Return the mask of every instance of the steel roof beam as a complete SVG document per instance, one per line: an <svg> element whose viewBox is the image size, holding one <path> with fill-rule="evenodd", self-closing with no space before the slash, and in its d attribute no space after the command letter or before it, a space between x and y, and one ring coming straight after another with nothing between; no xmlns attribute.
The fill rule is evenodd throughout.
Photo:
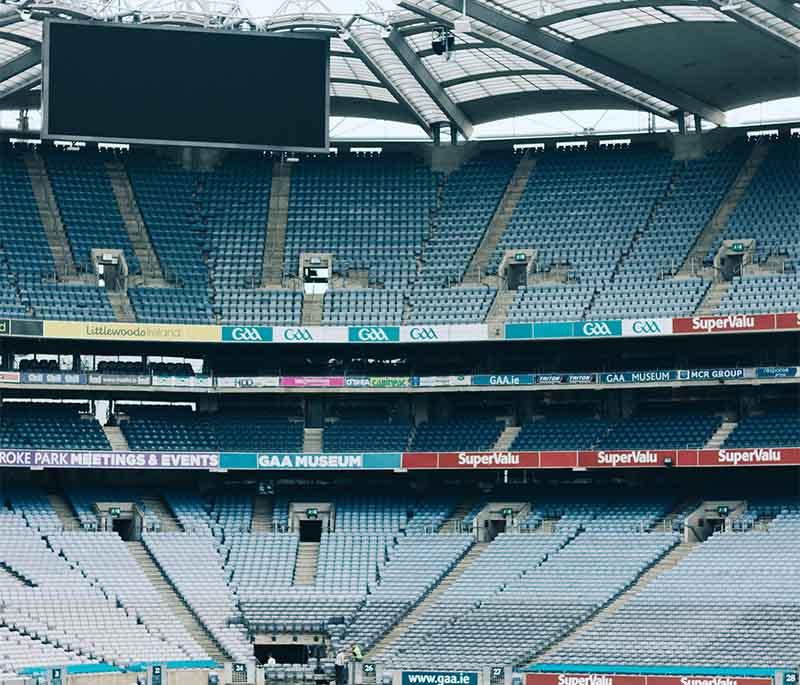
<svg viewBox="0 0 800 685"><path fill-rule="evenodd" d="M717 8L713 3L703 0L619 0L621 1L603 4L580 7L554 13L530 20L530 24L539 27L551 26L556 23L572 19L591 16L608 12L636 8L671 6L708 7Z"/></svg>
<svg viewBox="0 0 800 685"><path fill-rule="evenodd" d="M441 85L446 88L474 82L476 83L497 78L509 77L544 76L553 76L553 74L544 69L510 69L502 71L481 72L442 81Z"/></svg>
<svg viewBox="0 0 800 685"><path fill-rule="evenodd" d="M11 12L4 12L0 13L0 27L4 27L6 26L13 25L22 21L19 15L16 11Z"/></svg>
<svg viewBox="0 0 800 685"><path fill-rule="evenodd" d="M23 83L9 91L8 93L0 97L0 111L5 111L23 109L38 109L41 105L41 91L31 89L40 84L40 77L28 83Z"/></svg>
<svg viewBox="0 0 800 685"><path fill-rule="evenodd" d="M16 34L0 31L0 40L8 41L33 49L40 49L42 44L40 40Z"/></svg>
<svg viewBox="0 0 800 685"><path fill-rule="evenodd" d="M491 8L476 0L434 0L439 4L456 11L462 11L462 4L468 16L524 41L598 72L661 100L672 104L678 109L699 115L704 119L720 125L725 125L725 113L717 108L677 89L668 86L632 68L588 50L575 42L571 43L555 37L530 24L520 21Z"/></svg>
<svg viewBox="0 0 800 685"><path fill-rule="evenodd" d="M652 108L635 99L624 96L610 88L606 88L569 70L556 66L516 48L505 44L479 31L474 30L469 33L471 37L484 41L484 44L465 44L464 49L470 48L475 49L490 47L501 49L513 55L547 69L549 73L566 76L588 87L597 92L601 92L624 103L627 109L633 104L637 107L662 118L669 119L671 114L658 109ZM399 3L402 7L416 12L432 21L452 28L453 23L434 13L401 0ZM420 56L426 53L422 50ZM456 48L460 48L457 43Z"/></svg>
<svg viewBox="0 0 800 685"><path fill-rule="evenodd" d="M446 115L466 139L471 138L474 127L472 123L457 104L446 92L442 86L425 66L421 59L406 41L398 29L393 29L386 39L387 44L437 105Z"/></svg>
<svg viewBox="0 0 800 685"><path fill-rule="evenodd" d="M330 80L331 83L354 85L377 88L385 88L382 83L374 81L366 81L358 78L344 77L331 77Z"/></svg>
<svg viewBox="0 0 800 685"><path fill-rule="evenodd" d="M800 28L800 9L790 0L748 0L748 1L773 15L797 28Z"/></svg>
<svg viewBox="0 0 800 685"><path fill-rule="evenodd" d="M26 51L17 57L0 66L0 84L14 77L28 69L41 63L41 52L40 48L34 48Z"/></svg>
<svg viewBox="0 0 800 685"><path fill-rule="evenodd" d="M407 109L412 117L423 130L430 136L432 132L431 126L422 115L409 101L404 95L387 76L370 56L358 40L356 36L351 32L349 36L344 41L357 57L361 59L364 64L369 70L390 93L400 105Z"/></svg>
<svg viewBox="0 0 800 685"><path fill-rule="evenodd" d="M768 25L758 18L750 16L741 8L723 8L724 4L723 0L715 0L720 5L714 5L716 9L722 12L742 25L758 32L772 40L778 42L783 46L787 46L796 51L800 51L800 44L796 39L780 30L787 27L791 30L799 26L792 23L788 20L793 18L791 12L787 13L784 8L774 7L775 11L765 6L766 0L760 0L756 2L752 0L747 0L747 5L768 13L775 21L775 25ZM778 10L787 17L779 15ZM797 17L793 21L800 21ZM780 2L774 5L783 5Z"/></svg>
<svg viewBox="0 0 800 685"><path fill-rule="evenodd" d="M460 44L456 43L451 52L452 53L466 52L472 49L486 49L494 46L487 44ZM422 59L436 55L435 51L431 48L427 48L417 51L417 55ZM446 22L442 23L446 25Z"/></svg>
<svg viewBox="0 0 800 685"><path fill-rule="evenodd" d="M532 18L526 23L538 27L547 27L553 24L572 19L590 16L603 13L634 8L639 8L669 6L707 7L718 9L717 5L711 0L619 0L603 4L577 7L567 10L560 11L537 18ZM422 9L402 1L398 4L407 9L412 10L431 20L447 23ZM399 24L395 26L402 26L404 35L412 35L431 30L429 25L420 26L416 25L406 27Z"/></svg>

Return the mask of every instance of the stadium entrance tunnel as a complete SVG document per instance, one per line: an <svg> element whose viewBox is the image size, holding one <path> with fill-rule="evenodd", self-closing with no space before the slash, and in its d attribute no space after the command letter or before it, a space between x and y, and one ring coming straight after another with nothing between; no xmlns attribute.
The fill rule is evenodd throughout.
<svg viewBox="0 0 800 685"><path fill-rule="evenodd" d="M317 501L290 502L289 509L289 531L300 535L300 542L320 542L322 531L335 531L335 507L331 502Z"/></svg>
<svg viewBox="0 0 800 685"><path fill-rule="evenodd" d="M735 521L744 515L748 507L747 501L742 500L714 500L705 501L686 518L685 522L684 535L687 542L703 542L716 532L727 532L731 530Z"/></svg>
<svg viewBox="0 0 800 685"><path fill-rule="evenodd" d="M304 520L299 522L299 542L305 542L318 543L321 541L322 531L322 521L318 520Z"/></svg>
<svg viewBox="0 0 800 685"><path fill-rule="evenodd" d="M479 542L490 542L502 533L516 528L520 522L524 520L530 512L530 502L509 502L492 502L486 505L475 517Z"/></svg>
<svg viewBox="0 0 800 685"><path fill-rule="evenodd" d="M310 661L309 649L308 645L292 644L294 645L285 644L281 645L255 645L255 656L259 663L267 663L272 656L278 664L306 664Z"/></svg>
<svg viewBox="0 0 800 685"><path fill-rule="evenodd" d="M325 657L325 651L322 636L313 634L256 634L254 642L254 654L259 663L266 664L272 656L278 664L301 664L314 663L317 657Z"/></svg>
<svg viewBox="0 0 800 685"><path fill-rule="evenodd" d="M100 531L115 532L125 541L132 541L141 540L142 534L154 522L146 520L148 512L140 503L128 501L95 501L92 508L97 520L95 529Z"/></svg>
<svg viewBox="0 0 800 685"><path fill-rule="evenodd" d="M508 291L516 291L521 288L525 287L528 283L527 272L527 264L523 263L515 263L513 264L509 264L507 272Z"/></svg>
<svg viewBox="0 0 800 685"><path fill-rule="evenodd" d="M130 519L114 519L112 522L112 529L125 541L130 541L134 539L133 533L134 531L133 521Z"/></svg>
<svg viewBox="0 0 800 685"><path fill-rule="evenodd" d="M487 540L493 540L500 534L506 531L507 522L503 519L486 520L487 534Z"/></svg>

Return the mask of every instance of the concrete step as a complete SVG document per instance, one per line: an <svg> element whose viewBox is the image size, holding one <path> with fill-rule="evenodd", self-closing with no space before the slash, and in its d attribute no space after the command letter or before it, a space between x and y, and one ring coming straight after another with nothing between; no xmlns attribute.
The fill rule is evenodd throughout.
<svg viewBox="0 0 800 685"><path fill-rule="evenodd" d="M305 326L318 326L322 324L323 306L323 295L305 295L303 299L301 322Z"/></svg>
<svg viewBox="0 0 800 685"><path fill-rule="evenodd" d="M299 542L293 577L293 586L309 587L314 585L316 581L320 547L320 543L316 542Z"/></svg>
<svg viewBox="0 0 800 685"><path fill-rule="evenodd" d="M517 293L514 291L502 291L497 293L490 309L487 314L486 321L491 324L498 325L502 325L506 323L509 308L516 298Z"/></svg>
<svg viewBox="0 0 800 685"><path fill-rule="evenodd" d="M276 160L273 165L270 203L267 217L262 270L262 285L280 285L282 281L284 248L287 224L292 165L281 160Z"/></svg>
<svg viewBox="0 0 800 685"><path fill-rule="evenodd" d="M163 274L157 254L150 240L146 225L140 210L124 164L118 161L106 161L105 167L126 231L142 270L142 273L146 280L163 280Z"/></svg>
<svg viewBox="0 0 800 685"><path fill-rule="evenodd" d="M693 495L683 498L676 502L669 512L668 512L652 526L651 530L657 532L665 532L669 533L673 531L673 523L680 514L687 510L690 506L693 507L697 504L697 500L696 496Z"/></svg>
<svg viewBox="0 0 800 685"><path fill-rule="evenodd" d="M265 533L272 532L273 528L273 516L274 498L269 495L258 495L253 498L253 514L251 532L256 533Z"/></svg>
<svg viewBox="0 0 800 685"><path fill-rule="evenodd" d="M113 451L123 451L121 452L129 451L129 446L126 439L119 426L112 426L108 425L103 427L104 432Z"/></svg>
<svg viewBox="0 0 800 685"><path fill-rule="evenodd" d="M445 520L439 530L439 534L457 534L463 532L469 532L463 530L463 520L465 516L476 507L481 498L479 495L471 495L460 502L449 518Z"/></svg>
<svg viewBox="0 0 800 685"><path fill-rule="evenodd" d="M144 574L151 582L161 597L165 604L191 635L211 658L218 662L225 662L229 657L188 607L156 563L143 543L139 541L131 541L126 543L128 549Z"/></svg>
<svg viewBox="0 0 800 685"><path fill-rule="evenodd" d="M422 617L435 605L438 599L480 556L487 548L489 543L476 543L470 549L453 568L428 595L369 651L370 658L380 659L383 654Z"/></svg>
<svg viewBox="0 0 800 685"><path fill-rule="evenodd" d="M722 300L733 283L729 281L716 281L710 286L698 306L694 314L700 316L716 314Z"/></svg>
<svg viewBox="0 0 800 685"><path fill-rule="evenodd" d="M52 253L59 280L73 278L77 275L77 268L75 264L70 245L61 217L57 202L44 161L36 152L25 152L24 161L31 183L34 196L46 237Z"/></svg>
<svg viewBox="0 0 800 685"><path fill-rule="evenodd" d="M81 525L76 513L66 498L59 494L48 494L48 499L50 503L64 527L64 531L69 531L82 530Z"/></svg>
<svg viewBox="0 0 800 685"><path fill-rule="evenodd" d="M182 528L174 514L163 499L157 497L143 497L142 502L147 508L157 515L161 523L161 530L164 532L172 532L181 531Z"/></svg>
<svg viewBox="0 0 800 685"><path fill-rule="evenodd" d="M739 424L734 421L723 421L705 446L706 449L719 449L737 426Z"/></svg>
<svg viewBox="0 0 800 685"><path fill-rule="evenodd" d="M304 428L304 439L303 452L314 454L322 452L323 440L323 429Z"/></svg>
<svg viewBox="0 0 800 685"><path fill-rule="evenodd" d="M498 244L528 183L531 173L536 165L536 159L529 155L524 155L521 159L499 203L482 239L469 264L462 280L464 284L477 284L481 283L484 270L490 258L495 251Z"/></svg>
<svg viewBox="0 0 800 685"><path fill-rule="evenodd" d="M496 443L494 449L498 451L508 451L522 428L518 426L507 426L501 434Z"/></svg>
<svg viewBox="0 0 800 685"><path fill-rule="evenodd" d="M759 144L753 146L748 158L743 165L717 209L714 215L698 236L684 263L675 276L679 277L686 277L699 273L703 261L709 251L726 229L729 220L769 151L770 144Z"/></svg>
<svg viewBox="0 0 800 685"><path fill-rule="evenodd" d="M567 636L550 646L537 657L534 662L547 662L554 652L567 646L591 627L613 616L645 587L663 573L673 568L694 549L696 543L680 543L672 548L645 572L623 592L596 613L590 619L579 626Z"/></svg>
<svg viewBox="0 0 800 685"><path fill-rule="evenodd" d="M122 322L134 322L136 319L135 312L126 292L122 291L111 291L107 290L106 293L110 304L115 315L116 320Z"/></svg>

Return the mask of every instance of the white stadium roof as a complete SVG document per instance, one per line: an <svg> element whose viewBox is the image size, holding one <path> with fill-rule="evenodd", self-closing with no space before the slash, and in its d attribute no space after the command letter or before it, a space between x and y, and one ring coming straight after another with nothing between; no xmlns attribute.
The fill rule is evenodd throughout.
<svg viewBox="0 0 800 685"><path fill-rule="evenodd" d="M520 115L569 110L635 109L675 121L690 115L723 126L727 111L750 104L800 95L800 8L790 0L436 0L400 0L392 11L349 16L333 15L317 0L289 0L278 14L265 18L245 17L238 4L221 0L155 0L112 2L101 0L17 0L0 4L0 109L38 107L41 72L41 20L49 15L90 19L215 26L222 30L321 31L331 35L331 114L338 116L391 120L418 124L429 133L437 125L453 126L470 138L476 125ZM457 34L450 61L432 51L431 38L437 26L452 31L463 12L469 20L469 30Z"/></svg>

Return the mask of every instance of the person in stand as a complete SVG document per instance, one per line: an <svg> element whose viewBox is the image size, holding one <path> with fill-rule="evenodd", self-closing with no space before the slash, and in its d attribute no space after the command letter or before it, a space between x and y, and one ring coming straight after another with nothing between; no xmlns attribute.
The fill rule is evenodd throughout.
<svg viewBox="0 0 800 685"><path fill-rule="evenodd" d="M348 655L343 645L336 654L335 659L335 673L336 685L346 685L347 679L347 667Z"/></svg>
<svg viewBox="0 0 800 685"><path fill-rule="evenodd" d="M269 654L268 657L267 662L266 662L268 666L273 666L277 664L276 660L272 654Z"/></svg>
<svg viewBox="0 0 800 685"><path fill-rule="evenodd" d="M363 662L363 653L358 643L353 643L352 648L352 657L354 661L359 662Z"/></svg>

